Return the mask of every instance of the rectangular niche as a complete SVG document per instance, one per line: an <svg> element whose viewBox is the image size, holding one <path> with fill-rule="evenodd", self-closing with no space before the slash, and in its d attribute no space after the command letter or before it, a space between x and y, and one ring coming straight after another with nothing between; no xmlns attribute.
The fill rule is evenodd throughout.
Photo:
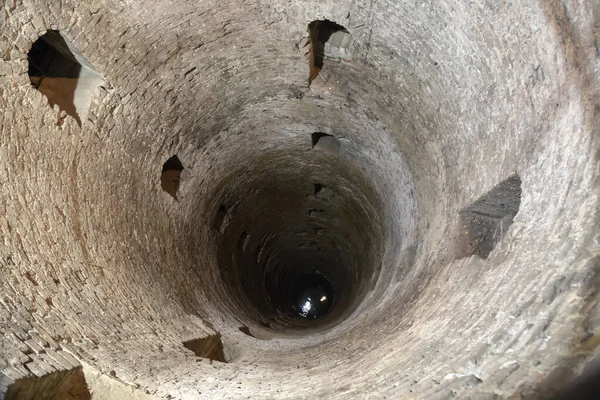
<svg viewBox="0 0 600 400"><path fill-rule="evenodd" d="M332 21L326 20L315 20L308 25L309 41L310 46L308 54L309 60L309 85L316 78L323 67L325 59L339 61L343 59L348 60L352 59L353 37L346 28Z"/></svg>
<svg viewBox="0 0 600 400"><path fill-rule="evenodd" d="M7 400L91 400L91 394L84 377L82 367L78 367L68 370L55 372L39 377L33 376L16 380L7 389L4 399ZM0 398L3 398L1 391Z"/></svg>
<svg viewBox="0 0 600 400"><path fill-rule="evenodd" d="M221 340L221 336L218 332L217 334L208 336L203 338L195 339L183 342L183 346L194 353L198 357L207 358L212 361L227 362L225 358L223 344Z"/></svg>
<svg viewBox="0 0 600 400"><path fill-rule="evenodd" d="M463 258L474 254L484 259L488 257L490 253L505 234L519 210L521 198L521 179L516 173L497 185L470 205L459 212L460 220L459 233L456 245L457 253L457 258Z"/></svg>
<svg viewBox="0 0 600 400"><path fill-rule="evenodd" d="M61 32L54 30L49 30L34 42L28 54L28 73L33 86L47 97L51 106L56 105L76 120L79 126L86 117L91 103L92 96L100 85L104 82L103 78L64 36Z"/></svg>

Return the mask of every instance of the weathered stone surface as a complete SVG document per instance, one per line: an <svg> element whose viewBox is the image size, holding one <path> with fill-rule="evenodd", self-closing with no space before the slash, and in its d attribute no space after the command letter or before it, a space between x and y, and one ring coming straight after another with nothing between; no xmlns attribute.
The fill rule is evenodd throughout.
<svg viewBox="0 0 600 400"><path fill-rule="evenodd" d="M174 398L341 398L487 399L548 397L591 375L585 367L599 351L600 246L599 221L600 170L599 33L600 7L595 0L262 1L245 2L136 0L95 2L40 0L9 0L1 5L0 38L0 392L27 375L43 376L76 367L79 359L141 393ZM57 29L104 79L79 127L71 116L57 126L57 110L30 84L26 57L31 45L47 29ZM455 237L463 210L515 173L521 178L520 209L487 257L455 257ZM319 261L339 289L339 300L321 325L305 327L284 312L285 283L307 265ZM326 19L344 26L352 36L352 60L327 60L308 90L309 65L303 50L309 22ZM196 357L182 342L220 333L227 364ZM188 175L178 188L176 201L161 188L161 166L176 153ZM312 133L332 134L337 150L313 148ZM316 183L332 190L315 195Z"/></svg>

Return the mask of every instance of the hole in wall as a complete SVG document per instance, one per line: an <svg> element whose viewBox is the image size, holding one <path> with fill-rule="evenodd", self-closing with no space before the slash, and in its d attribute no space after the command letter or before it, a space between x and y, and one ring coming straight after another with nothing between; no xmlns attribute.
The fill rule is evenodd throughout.
<svg viewBox="0 0 600 400"><path fill-rule="evenodd" d="M238 243L238 247L242 252L246 252L247 249L249 244L250 238L249 234L245 231L240 235L240 237Z"/></svg>
<svg viewBox="0 0 600 400"><path fill-rule="evenodd" d="M255 254L256 254L255 259L257 263L260 263L263 253L264 248L263 247L262 245L258 245Z"/></svg>
<svg viewBox="0 0 600 400"><path fill-rule="evenodd" d="M227 362L224 355L224 348L221 340L221 336L218 332L217 334L208 336L203 338L195 339L183 342L183 346L194 353L197 357L207 358L212 361Z"/></svg>
<svg viewBox="0 0 600 400"><path fill-rule="evenodd" d="M249 328L246 326L239 327L239 329L242 333L243 333L249 336L254 338L254 337L251 333Z"/></svg>
<svg viewBox="0 0 600 400"><path fill-rule="evenodd" d="M7 388L5 400L53 400L57 399L64 400L87 400L91 399L91 395L85 379L82 367L78 367L64 371L57 371L41 377L29 377L16 380L13 384Z"/></svg>
<svg viewBox="0 0 600 400"><path fill-rule="evenodd" d="M324 185L320 184L314 184L314 194L315 198L322 200L332 200L334 196L334 193L332 189Z"/></svg>
<svg viewBox="0 0 600 400"><path fill-rule="evenodd" d="M92 95L104 81L101 75L96 71L64 36L58 30L49 30L34 42L28 54L28 75L33 86L47 97L51 106L57 105L59 107L58 124L62 125L61 111L65 112L76 120L80 127L88 112Z"/></svg>
<svg viewBox="0 0 600 400"><path fill-rule="evenodd" d="M505 234L519 210L521 198L521 179L517 173L497 185L470 205L459 212L460 218L459 233L456 245L457 258L463 258L474 254L484 259L488 257L490 253Z"/></svg>
<svg viewBox="0 0 600 400"><path fill-rule="evenodd" d="M321 138L326 137L333 137L333 135L328 134L320 132L315 132L311 134L312 142L312 148L314 148L317 144Z"/></svg>
<svg viewBox="0 0 600 400"><path fill-rule="evenodd" d="M321 151L335 155L339 155L341 147L339 140L332 135L320 132L312 133L312 149L314 150Z"/></svg>
<svg viewBox="0 0 600 400"><path fill-rule="evenodd" d="M309 64L309 73L308 86L317 77L323 67L325 59L335 60L348 59L352 59L352 48L353 40L351 35L346 28L334 22L327 20L317 20L312 22L308 25L309 41L310 48L308 52Z"/></svg>
<svg viewBox="0 0 600 400"><path fill-rule="evenodd" d="M215 216L214 223L214 227L218 232L223 233L224 231L228 225L229 221L228 214L229 209L225 204L221 204Z"/></svg>
<svg viewBox="0 0 600 400"><path fill-rule="evenodd" d="M161 185L162 189L170 195L177 201L177 192L179 188L180 184L181 174L184 168L181 162L178 157L174 155L167 160L163 165L161 176Z"/></svg>

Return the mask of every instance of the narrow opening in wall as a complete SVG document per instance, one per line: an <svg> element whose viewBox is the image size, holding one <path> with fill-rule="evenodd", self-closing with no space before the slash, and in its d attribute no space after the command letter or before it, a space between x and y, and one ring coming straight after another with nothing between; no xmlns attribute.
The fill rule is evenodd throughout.
<svg viewBox="0 0 600 400"><path fill-rule="evenodd" d="M228 208L225 204L221 204L216 214L214 221L214 228L221 233L223 233L228 224L229 221L228 216Z"/></svg>
<svg viewBox="0 0 600 400"><path fill-rule="evenodd" d="M58 30L49 30L34 42L28 54L28 72L32 85L47 97L51 106L57 105L60 109L57 124L62 125L62 111L76 119L80 127L88 112L92 95L103 82L102 76L90 66L85 59L63 35Z"/></svg>
<svg viewBox="0 0 600 400"><path fill-rule="evenodd" d="M238 243L238 247L242 252L246 252L247 249L249 244L250 238L249 234L245 231L240 235L240 237Z"/></svg>
<svg viewBox="0 0 600 400"><path fill-rule="evenodd" d="M329 153L334 155L338 155L340 151L341 147L339 140L332 135L320 132L315 132L311 134L312 144L312 149Z"/></svg>
<svg viewBox="0 0 600 400"><path fill-rule="evenodd" d="M308 52L309 64L309 87L312 82L316 78L323 67L325 59L338 60L345 59L347 60L352 58L352 48L353 40L351 34L342 26L334 22L327 20L317 20L312 22L308 25L309 41L310 48Z"/></svg>
<svg viewBox="0 0 600 400"><path fill-rule="evenodd" d="M170 195L177 201L177 192L179 188L180 182L181 174L184 169L183 165L176 155L174 155L167 160L163 165L161 176L161 185L162 189Z"/></svg>
<svg viewBox="0 0 600 400"><path fill-rule="evenodd" d="M224 352L223 344L221 340L221 336L218 332L217 334L208 336L204 338L190 340L190 341L183 342L183 346L193 352L196 356L209 359L212 361L217 361L226 363Z"/></svg>
<svg viewBox="0 0 600 400"><path fill-rule="evenodd" d="M324 185L320 184L314 184L314 194L315 198L322 200L329 200L333 199L334 195L333 190L330 188Z"/></svg>
<svg viewBox="0 0 600 400"><path fill-rule="evenodd" d="M249 336L254 337L251 333L248 327L247 326L238 327L240 328L238 329L243 333Z"/></svg>
<svg viewBox="0 0 600 400"><path fill-rule="evenodd" d="M265 248L261 245L258 245L255 252L255 259L257 263L260 263L261 261L264 249Z"/></svg>
<svg viewBox="0 0 600 400"><path fill-rule="evenodd" d="M473 203L459 212L460 218L459 233L456 245L457 253L457 258L463 258L474 254L484 259L488 257L490 253L505 234L519 210L521 198L521 178L516 174L503 181Z"/></svg>
<svg viewBox="0 0 600 400"><path fill-rule="evenodd" d="M239 330L246 335L255 339L260 340L266 340L264 341L270 340L274 337L273 333L270 333L262 331L251 331L250 328L244 325L244 326L239 327ZM269 328L269 327L268 323L262 323L262 324L265 328Z"/></svg>
<svg viewBox="0 0 600 400"><path fill-rule="evenodd" d="M91 394L89 390L81 367L77 367L70 370L63 371L59 371L40 377L33 376L16 380L13 384L9 386L6 392L5 400L34 400L32 399L45 400L57 399L66 400L87 400L91 399Z"/></svg>
<svg viewBox="0 0 600 400"><path fill-rule="evenodd" d="M315 132L311 134L312 142L312 148L316 148L315 147L320 140L321 139L325 137L333 137L332 135L320 132Z"/></svg>

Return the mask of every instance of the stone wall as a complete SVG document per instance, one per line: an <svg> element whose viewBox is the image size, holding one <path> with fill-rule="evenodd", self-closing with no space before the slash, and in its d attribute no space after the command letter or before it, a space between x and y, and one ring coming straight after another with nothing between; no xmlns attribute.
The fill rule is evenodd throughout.
<svg viewBox="0 0 600 400"><path fill-rule="evenodd" d="M18 379L72 369L84 361L110 377L148 394L176 398L366 398L463 399L545 398L561 389L598 354L600 245L598 229L599 147L600 5L594 0L262 1L237 2L144 0L88 2L63 0L4 1L0 29L0 355L0 394ZM286 315L277 315L261 290L260 265L226 257L243 230L253 239L271 233L276 275L297 253L291 229L305 222L295 217L308 207L314 184L325 184L343 203L326 223L324 234L305 241L311 258L321 249L343 256L350 295L326 324L299 328ZM29 83L27 54L33 42L49 29L58 30L106 81L93 95L81 127L69 116L61 124L46 98ZM521 180L519 211L487 257L455 257L462 226L460 213L515 173ZM328 60L308 89L307 26L311 21L328 19L344 26L353 37L352 60ZM220 333L226 363L199 358L182 343ZM162 165L175 154L184 166L177 200L161 189ZM332 135L341 145L336 155L311 148L315 131ZM224 201L230 212L224 233L214 228L215 219Z"/></svg>

